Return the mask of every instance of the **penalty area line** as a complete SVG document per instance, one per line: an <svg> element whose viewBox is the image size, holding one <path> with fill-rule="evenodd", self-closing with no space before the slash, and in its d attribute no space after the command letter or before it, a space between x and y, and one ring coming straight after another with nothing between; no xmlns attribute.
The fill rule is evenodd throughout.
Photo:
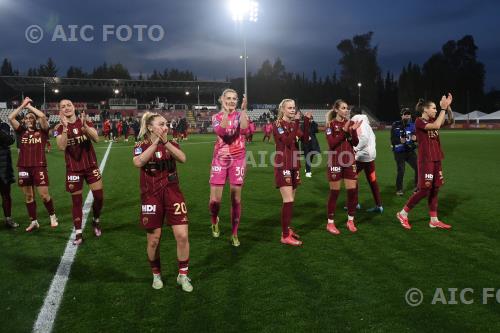
<svg viewBox="0 0 500 333"><path fill-rule="evenodd" d="M33 332L39 332L48 333L52 331L56 316L61 303L64 292L77 251L78 246L73 245L72 241L75 236L75 230L73 229L68 241L55 275L54 276L46 296L42 307L39 312L33 327ZM82 231L84 230L93 200L92 191L89 190L83 207L82 226ZM111 150L112 142L110 142L99 167L101 174L103 173L110 150Z"/></svg>

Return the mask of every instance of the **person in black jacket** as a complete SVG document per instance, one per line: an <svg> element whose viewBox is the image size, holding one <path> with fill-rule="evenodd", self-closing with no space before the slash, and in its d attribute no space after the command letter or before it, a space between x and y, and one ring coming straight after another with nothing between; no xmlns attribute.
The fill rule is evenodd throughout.
<svg viewBox="0 0 500 333"><path fill-rule="evenodd" d="M310 126L309 131L309 139L307 142L301 141L303 153L304 155L306 167L306 177L311 178L312 176L311 168L311 164L313 160L315 155L320 154L320 147L318 141L316 137L316 133L318 133L318 124L314 121L312 115L311 117L309 125Z"/></svg>
<svg viewBox="0 0 500 333"><path fill-rule="evenodd" d="M0 120L0 192L2 199L2 206L5 218L5 226L12 228L17 228L19 225L12 220L11 215L11 209L12 203L10 191L11 187L11 184L15 182L12 165L10 146L14 143L15 139L10 130L10 126L6 123Z"/></svg>
<svg viewBox="0 0 500 333"><path fill-rule="evenodd" d="M391 143L396 163L397 164L396 193L399 197L403 195L403 181L405 170L405 163L407 163L411 166L415 173L414 180L415 187L416 189L418 179L417 162L417 155L415 151L417 147L416 142L415 124L412 122L411 111L407 108L402 110L401 115L401 120L393 123L391 131Z"/></svg>

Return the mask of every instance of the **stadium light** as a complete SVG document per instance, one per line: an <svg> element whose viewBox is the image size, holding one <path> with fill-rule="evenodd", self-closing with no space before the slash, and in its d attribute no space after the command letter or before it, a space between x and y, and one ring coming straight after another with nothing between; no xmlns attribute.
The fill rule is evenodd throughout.
<svg viewBox="0 0 500 333"><path fill-rule="evenodd" d="M358 87L358 107L361 111L361 91L362 83L360 82L359 81L357 85Z"/></svg>
<svg viewBox="0 0 500 333"><path fill-rule="evenodd" d="M60 92L59 89L56 88L52 90L54 92L52 93L58 94Z"/></svg>
<svg viewBox="0 0 500 333"><path fill-rule="evenodd" d="M257 22L258 20L259 2L252 0L231 0L229 3L230 9L232 14L232 18L234 21L242 23L243 37L244 54L239 59L243 58L244 62L244 93L248 100L247 70L247 54L246 35L243 26L244 21Z"/></svg>
<svg viewBox="0 0 500 333"><path fill-rule="evenodd" d="M188 96L190 95L190 92L189 91L185 91L185 95Z"/></svg>
<svg viewBox="0 0 500 333"><path fill-rule="evenodd" d="M117 95L121 92L120 91L119 89L114 89L114 91L113 91L115 95Z"/></svg>
<svg viewBox="0 0 500 333"><path fill-rule="evenodd" d="M249 0L231 0L229 4L232 15L233 21L242 21L247 20L251 22L257 22L258 18L259 3L257 1Z"/></svg>

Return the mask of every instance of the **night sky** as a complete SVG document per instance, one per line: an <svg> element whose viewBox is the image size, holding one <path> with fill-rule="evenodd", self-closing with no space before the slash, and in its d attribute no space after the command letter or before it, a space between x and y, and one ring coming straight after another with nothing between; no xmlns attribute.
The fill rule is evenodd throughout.
<svg viewBox="0 0 500 333"><path fill-rule="evenodd" d="M55 61L61 75L65 75L68 66L75 65L89 71L104 62L124 64L133 75L150 73L154 69L175 68L192 70L199 79L223 79L242 75L242 35L241 26L232 21L227 0L193 0L173 1L147 0L140 2L106 0L96 1L0 0L0 58L10 58L14 68L24 72L29 67L37 67L51 56ZM500 36L498 20L500 1L472 1L466 0L444 1L391 1L261 0L258 23L247 23L245 27L248 43L249 70L255 72L265 59L282 58L287 71L304 72L309 76L315 68L320 76L340 72L338 64L339 56L336 46L341 40L370 31L374 32L374 43L379 49L379 62L384 72L390 71L398 75L402 67L410 61L421 64L450 39L458 40L467 34L472 34L479 48L478 57L486 66L486 92L493 87L500 88ZM125 25L162 25L166 34L161 42L137 41L120 42L111 36L109 41L102 42L102 28L104 24ZM69 36L69 25L94 25L94 42L50 42L54 27L59 24L63 25ZM31 44L25 40L25 28L34 24L45 28L44 38L39 44Z"/></svg>

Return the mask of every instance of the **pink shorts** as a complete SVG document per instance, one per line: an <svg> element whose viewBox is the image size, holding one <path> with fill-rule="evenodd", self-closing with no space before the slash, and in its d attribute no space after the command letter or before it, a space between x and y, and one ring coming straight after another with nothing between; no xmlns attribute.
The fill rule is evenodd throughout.
<svg viewBox="0 0 500 333"><path fill-rule="evenodd" d="M210 185L217 186L224 186L228 177L231 185L242 185L244 181L245 174L246 168L246 160L244 157L243 159L239 159L223 160L213 159L211 167L210 182L209 180Z"/></svg>

